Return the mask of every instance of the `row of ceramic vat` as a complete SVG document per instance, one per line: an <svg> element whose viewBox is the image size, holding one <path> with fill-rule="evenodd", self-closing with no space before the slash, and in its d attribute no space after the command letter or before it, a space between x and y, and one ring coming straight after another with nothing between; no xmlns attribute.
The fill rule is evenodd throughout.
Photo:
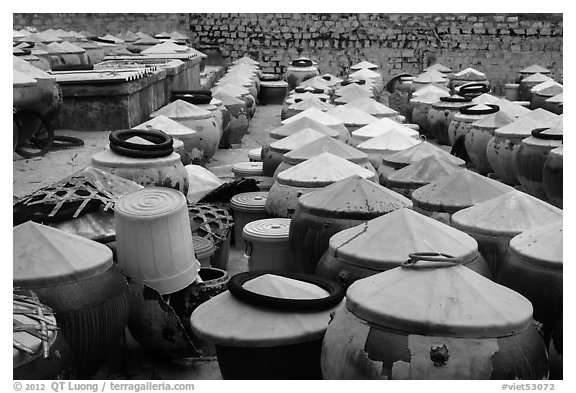
<svg viewBox="0 0 576 393"><path fill-rule="evenodd" d="M115 35L109 34L97 34L86 30L78 32L73 30L55 29L49 29L38 32L37 30L25 28L17 31L13 29L13 54L20 57L44 71L68 68L81 68L102 62L105 56L132 55L142 53L166 53L166 51L158 52L158 50L168 46L172 49L185 46L189 41L187 36L177 31L159 33L152 36L139 31L135 33L129 31Z"/></svg>

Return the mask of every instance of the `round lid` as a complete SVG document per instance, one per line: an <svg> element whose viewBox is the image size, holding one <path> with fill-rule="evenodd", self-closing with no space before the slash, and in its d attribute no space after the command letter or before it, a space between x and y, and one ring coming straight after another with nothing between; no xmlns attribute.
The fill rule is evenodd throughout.
<svg viewBox="0 0 576 393"><path fill-rule="evenodd" d="M497 181L481 175L466 169L464 169L453 174L433 182L414 191L412 195L412 199L414 206L431 211L443 211L451 214L463 209L506 193L512 191L513 188Z"/></svg>
<svg viewBox="0 0 576 393"><path fill-rule="evenodd" d="M305 92L303 93L293 93L285 99L285 104L291 105L295 103L296 103L297 100L305 100L305 99L314 97L315 98L325 102L329 102L330 97L328 95L324 94L317 94L309 92Z"/></svg>
<svg viewBox="0 0 576 393"><path fill-rule="evenodd" d="M473 68L469 67L459 72L454 74L455 79L466 80L471 80L469 81L478 80L486 80L486 75L483 73Z"/></svg>
<svg viewBox="0 0 576 393"><path fill-rule="evenodd" d="M464 264L473 260L478 256L478 246L475 239L463 232L443 223L407 208L400 208L354 227L339 232L331 237L329 242L330 252L336 254L338 259L344 261L348 264L376 271L384 271L397 267L407 259L407 255L414 252L438 252L464 259Z"/></svg>
<svg viewBox="0 0 576 393"><path fill-rule="evenodd" d="M459 211L453 215L452 220L453 226L468 233L477 233L495 236L499 235L508 237L512 237L524 231L538 228L552 222L563 219L563 211L547 203L520 191L515 190Z"/></svg>
<svg viewBox="0 0 576 393"><path fill-rule="evenodd" d="M437 63L435 64L430 66L424 69L425 72L434 70L443 73L449 73L453 70L439 63Z"/></svg>
<svg viewBox="0 0 576 393"><path fill-rule="evenodd" d="M327 329L330 318L330 314L337 306L318 311L312 310L301 311L278 309L271 307L263 307L240 299L228 290L200 305L193 313L191 317L191 326L195 333L201 338L219 345L242 347L270 347L296 344L321 339ZM327 298L329 294L326 290L315 284L277 274L263 272L263 274L244 283L242 287L250 292L278 299L310 300Z"/></svg>
<svg viewBox="0 0 576 393"><path fill-rule="evenodd" d="M374 70L378 68L379 68L379 66L370 62L366 61L362 61L358 63L351 66L351 70L369 69Z"/></svg>
<svg viewBox="0 0 576 393"><path fill-rule="evenodd" d="M510 240L509 248L523 256L523 261L542 268L562 271L563 267L563 220L559 220L544 226L527 231L520 234Z"/></svg>
<svg viewBox="0 0 576 393"><path fill-rule="evenodd" d="M259 191L257 192L249 192L238 194L232 197L230 201L232 208L236 210L245 211L265 211L265 207L268 194L268 192Z"/></svg>
<svg viewBox="0 0 576 393"><path fill-rule="evenodd" d="M174 136L190 136L196 133L196 131L173 120L163 115L159 115L150 120L135 127L132 128L144 130L149 129L156 129L164 132L169 135Z"/></svg>
<svg viewBox="0 0 576 393"><path fill-rule="evenodd" d="M418 264L413 268L400 267L359 280L350 286L346 294L346 307L358 317L374 324L397 331L429 336L486 338L516 335L521 330L532 324L533 307L526 298L514 291L498 284L461 265L432 268L417 268Z"/></svg>
<svg viewBox="0 0 576 393"><path fill-rule="evenodd" d="M306 128L297 132L282 139L276 141L270 144L270 148L277 151L286 152L294 150L298 148L306 145L311 142L321 138L327 134L317 130L310 128ZM330 137L334 137L333 135L329 135Z"/></svg>
<svg viewBox="0 0 576 393"><path fill-rule="evenodd" d="M412 97L414 97L425 94L430 93L449 93L445 95L448 96L450 91L447 87L434 83L430 83L420 86L414 86L418 89L412 93Z"/></svg>
<svg viewBox="0 0 576 393"><path fill-rule="evenodd" d="M189 103L182 100L176 100L149 115L152 119L157 116L162 115L172 119L204 119L212 117L212 114L209 110L203 109L195 105Z"/></svg>
<svg viewBox="0 0 576 393"><path fill-rule="evenodd" d="M174 165L181 161L180 155L174 152L167 156L156 158L139 158L124 156L116 153L109 148L94 155L91 161L93 166L116 168L143 168L162 167L160 166Z"/></svg>
<svg viewBox="0 0 576 393"><path fill-rule="evenodd" d="M327 152L325 152L309 159L299 164L285 170L278 175L278 182L287 185L312 188L325 186L353 175L357 175L370 180L376 180L376 174L356 164Z"/></svg>
<svg viewBox="0 0 576 393"><path fill-rule="evenodd" d="M24 87L33 86L37 84L37 80L15 69L13 71L13 87Z"/></svg>
<svg viewBox="0 0 576 393"><path fill-rule="evenodd" d="M378 136L388 132L392 130L396 130L409 136L414 137L418 137L419 135L418 131L415 130L388 118L382 118L370 124L360 128L352 132L352 136L370 138Z"/></svg>
<svg viewBox="0 0 576 393"><path fill-rule="evenodd" d="M93 277L109 269L113 264L111 248L83 237L67 233L57 229L29 221L13 228L13 286L20 287L28 287L62 285L88 278Z"/></svg>
<svg viewBox="0 0 576 393"><path fill-rule="evenodd" d="M261 241L287 241L289 238L290 219L284 218L270 218L253 221L246 224L243 229L243 236L246 240Z"/></svg>
<svg viewBox="0 0 576 393"><path fill-rule="evenodd" d="M362 68L350 74L349 77L359 79L381 79L382 77L379 73L374 71L367 68Z"/></svg>
<svg viewBox="0 0 576 393"><path fill-rule="evenodd" d="M339 118L344 124L355 125L366 125L371 124L379 120L379 119L359 109L342 106L339 106L335 108L328 111L327 113L332 116Z"/></svg>
<svg viewBox="0 0 576 393"><path fill-rule="evenodd" d="M551 103L563 103L563 93L561 93L546 99L546 102Z"/></svg>
<svg viewBox="0 0 576 393"><path fill-rule="evenodd" d="M198 236L193 235L192 238L194 253L197 259L199 259L213 255L216 251L213 243L210 239Z"/></svg>
<svg viewBox="0 0 576 393"><path fill-rule="evenodd" d="M558 116L548 111L541 108L539 108L519 117L513 122L506 125L495 130L494 135L504 137L526 137L530 136L533 129L542 127L551 126L558 118Z"/></svg>
<svg viewBox="0 0 576 393"><path fill-rule="evenodd" d="M331 128L309 117L303 117L294 121L281 126L271 131L270 132L270 137L277 139L282 139L295 133L307 128L315 130L335 138L339 136L338 132Z"/></svg>
<svg viewBox="0 0 576 393"><path fill-rule="evenodd" d="M434 70L430 70L423 73L415 77L413 81L415 83L436 83L441 84L446 83L446 79L447 79L446 75L438 71Z"/></svg>
<svg viewBox="0 0 576 393"><path fill-rule="evenodd" d="M525 68L520 71L521 74L547 73L551 73L549 72L551 71L537 64L535 64Z"/></svg>
<svg viewBox="0 0 576 393"><path fill-rule="evenodd" d="M403 187L407 185L425 185L450 175L458 171L463 169L463 168L451 162L446 160L446 156L441 156L431 155L389 174L385 180L387 186L398 186Z"/></svg>
<svg viewBox="0 0 576 393"><path fill-rule="evenodd" d="M244 87L228 83L224 84L221 84L213 88L212 91L215 96L218 96L218 93L222 92L238 98L239 97L246 96L250 94L248 90Z"/></svg>
<svg viewBox="0 0 576 393"><path fill-rule="evenodd" d="M374 182L365 179L358 175L354 175L334 183L314 192L304 195L299 200L299 205L316 214L322 216L330 216L336 214L341 217L344 216L350 219L367 219L374 218L404 207L411 208L413 203L403 196L384 187Z"/></svg>
<svg viewBox="0 0 576 393"><path fill-rule="evenodd" d="M385 105L378 102L374 99L369 97L360 97L349 102L342 106L348 108L355 108L363 111L369 114L375 116L380 115L391 116L396 115L399 113Z"/></svg>
<svg viewBox="0 0 576 393"><path fill-rule="evenodd" d="M334 126L343 125L344 123L340 119L323 112L316 108L309 108L304 111L297 114L296 115L282 121L281 124L285 125L293 122L301 118L307 117L312 119L316 121L329 127Z"/></svg>
<svg viewBox="0 0 576 393"><path fill-rule="evenodd" d="M422 141L395 129L391 129L391 130L383 134L367 140L357 145L358 149L367 153L376 152L391 153L401 151L421 143Z"/></svg>
<svg viewBox="0 0 576 393"><path fill-rule="evenodd" d="M451 155L437 146L425 141L424 142L384 158L385 162L397 165L403 165L405 166L423 159L430 156L438 156L455 165L461 166L465 166L465 161Z"/></svg>
<svg viewBox="0 0 576 393"><path fill-rule="evenodd" d="M516 102L509 101L505 99L501 99L497 104L500 109L500 113L504 113L514 118L519 117L530 112L530 109L524 106L520 105Z"/></svg>
<svg viewBox="0 0 576 393"><path fill-rule="evenodd" d="M514 118L500 111L488 115L472 123L473 127L493 129L499 128L511 123L514 121Z"/></svg>
<svg viewBox="0 0 576 393"><path fill-rule="evenodd" d="M296 99L294 104L290 105L290 109L303 111L310 108L317 108L323 111L328 111L335 107L332 105L323 101L316 97L308 97L300 101L300 100Z"/></svg>
<svg viewBox="0 0 576 393"><path fill-rule="evenodd" d="M217 91L215 90L212 96L220 100L225 105L245 105L244 101L241 100L229 94L224 91Z"/></svg>
<svg viewBox="0 0 576 393"><path fill-rule="evenodd" d="M332 89L333 83L326 80L320 76L316 76L306 80L302 82L297 86L295 90L302 88L308 91L310 88L312 91L317 90L321 90L325 92Z"/></svg>
<svg viewBox="0 0 576 393"><path fill-rule="evenodd" d="M314 141L304 145L285 154L283 158L283 161L289 164L295 165L324 152L330 152L330 153L355 163L363 163L367 162L368 158L367 154L355 148L328 136L324 136Z"/></svg>
<svg viewBox="0 0 576 393"><path fill-rule="evenodd" d="M132 191L121 196L115 204L115 215L120 214L126 216L151 217L158 217L167 215L172 213L187 206L186 197L181 193L173 189L162 187L148 187L138 190Z"/></svg>
<svg viewBox="0 0 576 393"><path fill-rule="evenodd" d="M544 75L540 73L535 73L522 79L521 84L538 84L547 81L553 81L551 80L553 79L546 75Z"/></svg>
<svg viewBox="0 0 576 393"><path fill-rule="evenodd" d="M233 165L231 169L233 173L244 174L262 174L263 166L263 162L252 162L240 162Z"/></svg>
<svg viewBox="0 0 576 393"><path fill-rule="evenodd" d="M46 45L45 49L51 54L60 54L67 53L66 49L60 44L62 43L53 42L51 43Z"/></svg>
<svg viewBox="0 0 576 393"><path fill-rule="evenodd" d="M85 53L85 50L82 48L69 42L65 41L60 44L62 48L66 50L67 53Z"/></svg>

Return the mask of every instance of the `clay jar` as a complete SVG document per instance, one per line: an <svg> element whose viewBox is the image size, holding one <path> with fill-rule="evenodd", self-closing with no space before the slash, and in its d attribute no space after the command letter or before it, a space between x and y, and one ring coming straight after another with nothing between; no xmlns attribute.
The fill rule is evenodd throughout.
<svg viewBox="0 0 576 393"><path fill-rule="evenodd" d="M281 80L279 75L277 80L264 79L264 74L263 78L260 83L260 91L258 97L259 103L262 105L281 105L286 97L288 86L287 82Z"/></svg>
<svg viewBox="0 0 576 393"><path fill-rule="evenodd" d="M525 115L518 117L514 122L499 128L494 131L494 135L489 141L487 147L487 158L490 165L500 180L507 184L514 185L519 185L518 175L516 167L516 157L522 140L530 136L533 129L541 127L551 126L558 120L558 116L539 108Z"/></svg>
<svg viewBox="0 0 576 393"><path fill-rule="evenodd" d="M428 136L433 137L432 133L430 131L430 124L428 121L428 114L432 107L442 96L438 94L432 93L428 93L413 98L409 101L413 104L414 108L412 112L412 122L418 125L421 134ZM444 92L444 96L448 96L448 94Z"/></svg>
<svg viewBox="0 0 576 393"><path fill-rule="evenodd" d="M496 112L474 122L465 134L465 147L471 163L477 172L484 175L494 172L488 160L486 151L489 140L491 139L495 130L508 124L513 122L514 118L502 112Z"/></svg>
<svg viewBox="0 0 576 393"><path fill-rule="evenodd" d="M32 290L42 303L54 310L58 326L71 349L76 362L75 367L79 378L89 378L100 368L112 349L116 347L125 328L128 318L128 286L117 265L113 263L112 251L107 247L99 243L49 227L29 221L13 228L13 286Z"/></svg>
<svg viewBox="0 0 576 393"><path fill-rule="evenodd" d="M433 249L443 253L451 252L461 258L465 266L485 276L490 277L488 267L479 252L477 242L471 237L463 232L406 208L401 208L351 228L341 231L330 238L328 248L318 264L315 275L338 281L345 289L356 281L400 266L405 260L405 254Z"/></svg>
<svg viewBox="0 0 576 393"><path fill-rule="evenodd" d="M286 217L290 218L295 211L298 203L298 198L301 196L353 175L358 175L372 181L376 181L376 175L370 171L333 154L326 152L311 158L299 164L280 173L277 180L270 189L266 204L266 209L269 214L275 217Z"/></svg>
<svg viewBox="0 0 576 393"><path fill-rule="evenodd" d="M375 183L356 175L337 182L322 189L306 195L299 199L298 205L290 223L290 247L295 257L297 272L315 273L317 263L328 248L329 238L344 229L350 228L377 217L404 207L411 207L411 201Z"/></svg>
<svg viewBox="0 0 576 393"><path fill-rule="evenodd" d="M470 104L471 99L458 96L446 96L444 97L440 97L438 101L434 103L428 112L427 119L429 127L429 131L431 137L436 138L437 143L445 145L449 145L448 130L449 126L454 117L459 111L460 108Z"/></svg>
<svg viewBox="0 0 576 393"><path fill-rule="evenodd" d="M273 178L276 180L279 173L321 153L327 152L343 158L375 173L377 173L373 165L369 162L367 154L327 135L312 142L284 154L282 163L275 170Z"/></svg>
<svg viewBox="0 0 576 393"><path fill-rule="evenodd" d="M380 183L389 189L398 193L408 198L411 198L413 191L430 183L452 174L464 168L447 161L443 156L429 156L419 161L413 163L407 166L380 178L379 179Z"/></svg>
<svg viewBox="0 0 576 393"><path fill-rule="evenodd" d="M411 84L410 94L408 98L408 101L405 115L408 122L412 122L412 116L414 108L414 102L410 102L411 99L421 96L426 95L431 93L440 96L449 96L450 90L446 87L444 85L440 85L436 83L427 83L429 84L424 84L415 91Z"/></svg>
<svg viewBox="0 0 576 393"><path fill-rule="evenodd" d="M550 151L544 165L542 175L542 183L547 197L551 204L559 208L563 208L563 147L561 146Z"/></svg>
<svg viewBox="0 0 576 393"><path fill-rule="evenodd" d="M544 330L548 338L554 323L561 316L563 305L563 224L561 220L520 234L511 239L506 257L496 281L524 295L532 302L534 309L534 318L544 324Z"/></svg>
<svg viewBox="0 0 576 393"><path fill-rule="evenodd" d="M563 132L562 128L539 128L532 131L532 136L524 139L520 145L516 159L516 164L518 175L518 179L523 190L536 197L542 199L546 199L546 194L542 180L543 168L550 151L558 147L562 146Z"/></svg>
<svg viewBox="0 0 576 393"><path fill-rule="evenodd" d="M246 102L238 98L232 96L224 92L214 93L214 97L221 101L226 108L229 114L229 119L228 134L224 133L219 144L224 147L227 147L231 144L237 144L241 143L242 136L247 133L249 122L247 112Z"/></svg>
<svg viewBox="0 0 576 393"><path fill-rule="evenodd" d="M453 263L454 258L428 254L411 254L405 265L355 282L346 292L346 304L337 309L324 337L321 361L323 379L503 379L546 379L549 371L546 348L533 324L531 303L518 293L496 284L459 264Z"/></svg>
<svg viewBox="0 0 576 393"><path fill-rule="evenodd" d="M538 73L546 76L550 76L550 70L547 69L537 64L534 64L530 66L523 69L519 71L516 81L516 83L520 83L525 78L535 74Z"/></svg>
<svg viewBox="0 0 576 393"><path fill-rule="evenodd" d="M287 137L272 143L268 149L263 148L262 153L262 160L263 176L272 176L279 165L282 162L284 154L288 152L303 146L320 138L327 135L320 131L310 128L305 128ZM337 139L338 135L334 130L330 129L330 137Z"/></svg>
<svg viewBox="0 0 576 393"><path fill-rule="evenodd" d="M208 110L202 109L197 106L181 100L176 100L150 115L151 118L162 115L172 119L196 131L193 137L196 140L191 142L196 147L197 151L192 159L192 164L203 165L209 162L214 155L218 146L220 138L220 132L214 114Z"/></svg>
<svg viewBox="0 0 576 393"><path fill-rule="evenodd" d="M549 86L533 92L531 99L530 107L531 109L542 108L546 109L546 100L547 100L563 92L563 86L556 83L552 84Z"/></svg>
<svg viewBox="0 0 576 393"><path fill-rule="evenodd" d="M552 78L546 75L539 73L535 73L525 77L521 80L518 93L520 101L531 101L531 89L536 86L543 82L552 81Z"/></svg>
<svg viewBox="0 0 576 393"><path fill-rule="evenodd" d="M319 75L319 71L317 67L313 65L313 61L309 59L303 58L293 60L287 68L285 73L284 78L288 84L288 90L292 90L302 82L306 80L314 77Z"/></svg>
<svg viewBox="0 0 576 393"><path fill-rule="evenodd" d="M492 104L478 104L476 105L460 107L458 115L457 113L448 128L448 135L449 143L452 147L457 139L465 136L472 123L479 120L485 116L499 111L499 106Z"/></svg>
<svg viewBox="0 0 576 393"><path fill-rule="evenodd" d="M456 228L465 232L476 239L479 245L479 250L489 266L493 277L497 277L504 261L510 240L515 236L523 232L539 228L553 222L562 220L562 210L522 192L514 190L508 193L459 211L452 216L452 225Z"/></svg>
<svg viewBox="0 0 576 393"><path fill-rule="evenodd" d="M240 99L245 102L246 106L246 112L249 120L252 118L255 112L256 108L256 104L255 99L248 90L241 86L230 84L222 84L217 86L212 89L213 96L217 98L219 93L225 93L234 97Z"/></svg>
<svg viewBox="0 0 576 393"><path fill-rule="evenodd" d="M414 191L412 195L413 207L415 211L419 212L450 225L452 215L458 211L514 190L512 188L497 181L488 178L466 169L453 174L431 183Z"/></svg>

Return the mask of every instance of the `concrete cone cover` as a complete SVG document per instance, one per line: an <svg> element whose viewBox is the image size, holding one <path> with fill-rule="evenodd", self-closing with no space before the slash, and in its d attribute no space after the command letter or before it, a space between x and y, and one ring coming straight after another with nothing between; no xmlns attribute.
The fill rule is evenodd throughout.
<svg viewBox="0 0 576 393"><path fill-rule="evenodd" d="M467 68L454 74L457 77L462 79L473 80L484 80L487 78L486 77L485 73L479 71L473 68L469 67Z"/></svg>
<svg viewBox="0 0 576 393"><path fill-rule="evenodd" d="M446 96L449 96L450 91L447 87L434 83L428 83L422 87L412 93L412 97L416 97L424 94L437 92L438 94L447 93Z"/></svg>
<svg viewBox="0 0 576 393"><path fill-rule="evenodd" d="M329 136L325 136L312 142L306 144L285 154L283 160L290 164L296 164L322 153L328 152L352 162L357 163L365 162L368 158L367 154L355 148Z"/></svg>
<svg viewBox="0 0 576 393"><path fill-rule="evenodd" d="M340 119L325 113L316 108L310 108L296 115L282 121L281 124L285 125L293 122L301 118L307 117L327 126L331 126L344 125L344 124Z"/></svg>
<svg viewBox="0 0 576 393"><path fill-rule="evenodd" d="M359 109L346 107L342 106L338 106L333 109L329 110L327 113L332 116L339 118L344 124L365 125L371 124L379 120L379 119Z"/></svg>
<svg viewBox="0 0 576 393"><path fill-rule="evenodd" d="M530 66L529 66L521 70L520 73L532 73L530 74L537 73L548 73L551 71L537 64L535 64Z"/></svg>
<svg viewBox="0 0 576 393"><path fill-rule="evenodd" d="M362 97L353 100L343 105L343 107L350 108L355 108L363 111L369 114L374 115L396 115L399 113L385 105L380 103L374 99L369 97Z"/></svg>
<svg viewBox="0 0 576 393"><path fill-rule="evenodd" d="M401 132L409 136L414 137L418 137L419 135L418 131L405 126L395 121L388 118L383 118L352 132L352 136L363 137L369 137L369 138L378 136L390 131L391 130L396 130Z"/></svg>
<svg viewBox="0 0 576 393"><path fill-rule="evenodd" d="M310 108L316 108L322 111L329 111L334 108L330 103L324 102L319 99L315 97L310 97L303 100L290 105L289 109L299 110L303 111Z"/></svg>
<svg viewBox="0 0 576 393"><path fill-rule="evenodd" d="M438 71L443 73L447 73L452 72L452 69L449 68L439 63L434 64L424 69L425 73L427 71L434 71L432 70Z"/></svg>
<svg viewBox="0 0 576 393"><path fill-rule="evenodd" d="M491 104L500 105L500 103L501 99L488 93L484 93L472 99L471 104Z"/></svg>
<svg viewBox="0 0 576 393"><path fill-rule="evenodd" d="M524 232L514 237L510 242L509 247L525 257L531 263L537 266L548 269L563 270L563 221L560 220L541 227Z"/></svg>
<svg viewBox="0 0 576 393"><path fill-rule="evenodd" d="M502 127L513 122L514 118L500 111L499 111L492 114L490 114L472 123L473 127L485 128L489 128L494 129Z"/></svg>
<svg viewBox="0 0 576 393"><path fill-rule="evenodd" d="M163 115L159 115L150 120L132 128L135 129L146 130L150 128L155 129L162 131L171 136L191 135L196 133L196 131L177 122Z"/></svg>
<svg viewBox="0 0 576 393"><path fill-rule="evenodd" d="M327 135L322 132L311 128L306 128L289 136L274 142L269 146L274 150L287 152L298 148L306 145L310 143ZM333 137L332 134L328 136Z"/></svg>
<svg viewBox="0 0 576 393"><path fill-rule="evenodd" d="M404 186L410 184L416 184L425 185L450 175L460 170L463 170L463 168L449 161L448 162L444 156L438 156L432 155L413 163L390 174L386 179L386 184L392 186Z"/></svg>
<svg viewBox="0 0 576 393"><path fill-rule="evenodd" d="M392 128L391 130L383 134L367 140L357 145L358 149L365 152L395 152L404 150L408 148L422 143L422 141L414 138L401 131Z"/></svg>
<svg viewBox="0 0 576 393"><path fill-rule="evenodd" d="M373 70L379 68L378 65L372 63L367 61L362 61L358 63L351 66L351 70L357 70L366 69Z"/></svg>
<svg viewBox="0 0 576 393"><path fill-rule="evenodd" d="M436 83L441 84L445 83L447 78L446 75L438 71L432 70L423 73L414 78L413 82L418 83Z"/></svg>
<svg viewBox="0 0 576 393"><path fill-rule="evenodd" d="M182 100L176 100L154 112L150 116L151 118L156 117L162 115L168 117L172 119L176 119L180 118L185 119L187 118L198 119L210 118L212 115L210 111L206 110Z"/></svg>
<svg viewBox="0 0 576 393"><path fill-rule="evenodd" d="M424 142L392 155L385 157L385 162L396 164L404 164L408 165L412 163L417 162L429 156L439 156L452 163L459 166L464 166L466 162L456 157L451 155L440 148L428 142L424 141Z"/></svg>
<svg viewBox="0 0 576 393"><path fill-rule="evenodd" d="M310 117L302 117L292 122L290 122L275 129L270 132L270 137L277 139L281 139L291 135L306 128L310 128L335 138L339 136L338 132L327 126L317 121Z"/></svg>

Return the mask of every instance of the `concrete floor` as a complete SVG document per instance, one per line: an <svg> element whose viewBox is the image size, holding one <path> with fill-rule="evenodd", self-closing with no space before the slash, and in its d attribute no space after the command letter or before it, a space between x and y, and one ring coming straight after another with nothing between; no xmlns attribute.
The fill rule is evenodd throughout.
<svg viewBox="0 0 576 393"><path fill-rule="evenodd" d="M104 380L116 379L127 380L139 379L156 380L211 380L222 379L215 356L175 363L148 353L134 340L127 329L125 339L113 352L94 378ZM90 164L91 156L107 147L109 131L82 132L66 130L57 130L55 134L80 137L85 143L84 147L52 151L43 157L26 159L14 153L13 158L13 195L22 196L59 180L77 171ZM238 162L248 161L248 152L269 140L269 131L280 126L281 105L271 105L269 106L258 106L250 125L248 134L244 135L241 145L226 150L218 149L212 161L207 166L214 174L226 181L232 180L234 176L231 170L232 165ZM248 269L247 261L242 252L232 247L230 253L228 272L230 276Z"/></svg>

